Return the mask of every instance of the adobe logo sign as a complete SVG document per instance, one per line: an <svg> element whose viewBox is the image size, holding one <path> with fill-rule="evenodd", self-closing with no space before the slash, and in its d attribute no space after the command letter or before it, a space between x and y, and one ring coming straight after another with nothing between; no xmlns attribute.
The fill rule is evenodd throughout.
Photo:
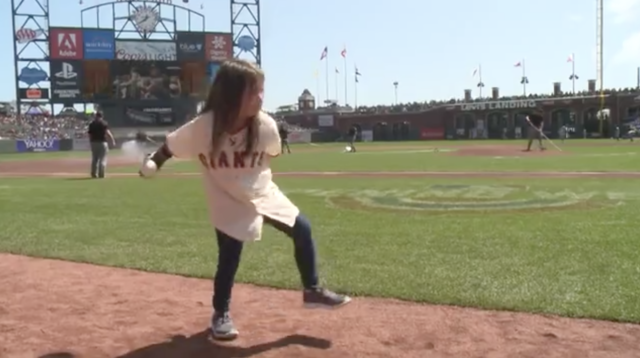
<svg viewBox="0 0 640 358"><path fill-rule="evenodd" d="M79 60L83 59L83 38L81 29L70 29L50 28L50 59L56 59Z"/></svg>

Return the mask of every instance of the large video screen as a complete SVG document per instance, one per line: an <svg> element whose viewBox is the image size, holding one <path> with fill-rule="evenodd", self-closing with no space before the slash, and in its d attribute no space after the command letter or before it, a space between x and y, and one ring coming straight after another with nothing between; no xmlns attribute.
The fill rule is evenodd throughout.
<svg viewBox="0 0 640 358"><path fill-rule="evenodd" d="M180 78L181 80L183 93L195 97L200 97L207 93L209 81L207 74L206 63L202 62L186 62L181 64L181 74Z"/></svg>
<svg viewBox="0 0 640 358"><path fill-rule="evenodd" d="M111 67L113 95L115 98L125 100L165 100L181 97L183 93L180 79L181 69L179 63L175 62L147 61L120 61L116 60L111 62Z"/></svg>
<svg viewBox="0 0 640 358"><path fill-rule="evenodd" d="M88 60L82 62L83 66L83 72L84 76L82 86L83 97L88 100L93 100L108 99L112 97L113 91L110 70L110 61L106 60Z"/></svg>

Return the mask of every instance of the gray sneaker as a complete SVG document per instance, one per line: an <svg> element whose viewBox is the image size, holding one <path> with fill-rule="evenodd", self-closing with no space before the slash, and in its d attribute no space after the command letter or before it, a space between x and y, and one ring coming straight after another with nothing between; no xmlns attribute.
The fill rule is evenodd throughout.
<svg viewBox="0 0 640 358"><path fill-rule="evenodd" d="M210 331L211 329L212 338L218 340L233 340L237 338L239 334L239 331L235 327L231 318L228 312L215 312L212 317Z"/></svg>
<svg viewBox="0 0 640 358"><path fill-rule="evenodd" d="M319 308L330 309L334 309L342 307L350 302L351 298L345 295L338 294L326 289L320 288L316 288L312 289L305 289L303 292L303 299L304 307L312 309Z"/></svg>

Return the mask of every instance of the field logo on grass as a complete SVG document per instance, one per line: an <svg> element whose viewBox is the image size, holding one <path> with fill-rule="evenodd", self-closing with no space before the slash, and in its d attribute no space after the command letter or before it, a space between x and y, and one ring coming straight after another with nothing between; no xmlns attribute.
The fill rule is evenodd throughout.
<svg viewBox="0 0 640 358"><path fill-rule="evenodd" d="M548 207L564 207L576 204L585 199L572 195L562 195L532 190L525 186L494 186L472 185L433 185L424 190L401 196L388 195L364 196L353 198L363 205L378 208L402 210L445 211L475 211L536 209Z"/></svg>
<svg viewBox="0 0 640 358"><path fill-rule="evenodd" d="M600 196L598 192L575 192L564 189L552 191L533 188L526 186L457 185L432 185L423 189L393 190L332 190L328 191L318 190L301 190L292 192L323 197L333 206L353 208L443 212L500 211L526 210L548 208L563 208L586 202ZM606 196L598 199L607 200Z"/></svg>

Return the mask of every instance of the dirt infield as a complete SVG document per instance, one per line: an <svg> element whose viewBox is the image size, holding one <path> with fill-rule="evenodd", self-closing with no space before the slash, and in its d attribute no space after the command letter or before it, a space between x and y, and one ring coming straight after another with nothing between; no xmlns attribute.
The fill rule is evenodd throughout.
<svg viewBox="0 0 640 358"><path fill-rule="evenodd" d="M32 173L42 177L44 173L89 173L89 163L88 158L58 158L58 159L14 161L8 161L0 162L0 176L7 175L7 176L26 175ZM453 151L440 153L444 155L467 156L501 156L505 157L512 156L549 156L567 154L566 152L559 152L554 150L522 152L523 146L513 145L474 145L454 146L449 145L440 147L442 149L449 149ZM436 150L436 147L423 146L419 147L395 146L392 145L388 146L378 146L367 149L376 152L402 149L404 150L417 149L421 149L425 150L430 149ZM137 164L139 162L123 157L109 156L109 167L118 167L129 166Z"/></svg>
<svg viewBox="0 0 640 358"><path fill-rule="evenodd" d="M35 357L55 353L60 357L120 357L125 358L158 357L195 358L266 357L291 358L324 357L401 357L405 358L464 357L636 357L640 349L640 326L506 312L494 312L463 308L412 304L391 300L357 298L352 304L339 311L310 311L301 309L301 293L238 285L234 290L233 314L242 333L238 341L224 345L210 342L205 331L209 321L211 281L57 261L0 254L0 356L10 358Z"/></svg>
<svg viewBox="0 0 640 358"><path fill-rule="evenodd" d="M295 177L301 178L308 177L338 177L361 178L367 177L388 178L418 178L422 177L441 178L528 178L534 177L539 178L574 178L578 177L621 178L640 178L640 172L516 172L455 172L451 171L441 172L430 171L412 172L366 172L285 172L275 173L276 176ZM0 178L32 178L36 177L45 178L79 178L88 176L82 173L64 172L5 172L0 174ZM200 175L200 173L187 173L181 172L179 173L163 172L162 177L192 177ZM110 178L116 178L137 177L137 173L113 173L106 176Z"/></svg>
<svg viewBox="0 0 640 358"><path fill-rule="evenodd" d="M449 155L460 156L479 156L502 157L518 157L547 156L568 155L571 153L559 151L553 148L549 148L543 151L534 148L530 151L525 151L526 146L524 145L488 145L466 146L458 146L455 151L448 153Z"/></svg>
<svg viewBox="0 0 640 358"><path fill-rule="evenodd" d="M300 292L267 289L246 285L237 285L234 290L233 315L242 333L238 341L226 345L208 341L206 329L210 315L211 281L59 261L0 254L0 358L45 357L110 357L133 358L156 357L196 358L293 357L297 358L318 357L326 358L375 357L431 358L444 357L546 357L637 357L640 350L640 326L590 320L579 320L519 313L484 311L467 308L415 304L383 299L357 298L350 306L335 312L302 310ZM85 176L88 161L78 159L0 163L0 176ZM287 173L296 176L341 175L378 176L388 175L421 176L504 176L506 173L393 173L369 172L356 174L338 173ZM511 173L515 176L605 176L609 173ZM131 165L131 161L111 159L110 166ZM638 173L615 173L621 176L638 176Z"/></svg>
<svg viewBox="0 0 640 358"><path fill-rule="evenodd" d="M56 159L38 160L27 160L21 161L17 160L0 162L0 175L16 173L52 173L61 172L84 173L88 176L90 172L90 163L88 159L80 158L54 158ZM137 162L123 157L117 157L111 156L108 160L109 167L123 167L137 164Z"/></svg>

